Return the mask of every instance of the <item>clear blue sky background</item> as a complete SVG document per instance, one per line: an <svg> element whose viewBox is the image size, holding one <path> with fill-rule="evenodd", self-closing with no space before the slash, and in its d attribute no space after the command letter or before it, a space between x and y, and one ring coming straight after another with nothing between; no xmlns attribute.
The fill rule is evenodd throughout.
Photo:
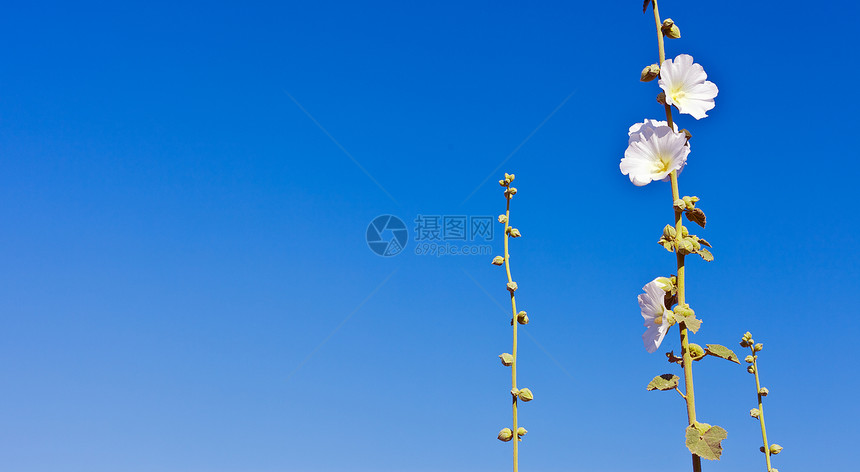
<svg viewBox="0 0 860 472"><path fill-rule="evenodd" d="M521 409L521 421L530 431L521 449L522 471L627 471L690 470L684 442L685 408L677 394L644 391L652 375L678 371L661 353L680 346L674 327L658 353L646 354L636 297L644 283L674 270L674 258L654 243L671 216L670 186L661 182L637 189L618 170L631 123L661 116L657 85L638 82L640 68L657 60L653 19L641 12L641 2L267 2L149 2L7 2L0 23L0 416L0 470L18 471L495 471L509 469L510 447L494 437L510 420L509 372L495 356L511 349L504 275L486 256L415 256L414 233L404 253L387 259L371 253L363 239L370 219L390 212L410 222L417 215L497 215L505 206L497 180L505 170L517 175L512 221L525 235L511 247L519 302L532 318L520 345L520 380L537 398ZM857 433L858 253L856 195L858 172L857 5L853 2L665 2L660 10L679 24L684 38L667 43L668 56L691 53L720 88L716 107L705 120L679 119L695 135L680 191L700 196L710 224L696 233L714 243L715 263L689 263L689 300L705 323L694 341L734 346L747 329L766 345L761 362L770 437L786 449L774 462L780 470L851 470ZM755 404L753 379L739 365L710 358L695 365L699 418L729 430L722 462L705 464L706 470L762 471L758 426L747 414ZM391 198L350 159L348 152L390 194Z"/></svg>

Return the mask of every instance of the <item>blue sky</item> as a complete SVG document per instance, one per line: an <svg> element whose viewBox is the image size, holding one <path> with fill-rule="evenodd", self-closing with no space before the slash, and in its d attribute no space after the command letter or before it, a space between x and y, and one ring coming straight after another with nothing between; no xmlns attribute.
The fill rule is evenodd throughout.
<svg viewBox="0 0 860 472"><path fill-rule="evenodd" d="M8 4L0 23L0 214L3 242L0 246L0 464L8 471L488 471L509 468L510 447L494 437L510 420L509 374L495 356L511 348L503 270L490 265L491 256L417 255L413 220L419 215L494 216L505 209L498 181L504 171L517 174L511 221L524 233L511 248L519 304L531 317L520 345L520 380L537 398L521 408L520 422L530 431L521 448L521 470L615 471L685 470L691 460L683 445L684 405L677 395L643 390L653 375L677 371L661 353L680 346L674 328L656 355L644 352L636 297L644 283L674 270L674 258L654 243L672 214L668 183L636 188L618 170L631 123L660 116L656 84L637 81L641 68L657 60L653 21L636 2L280 2L35 2ZM856 22L860 9L852 2L663 2L660 13L677 21L684 37L667 43L667 56L690 53L721 89L707 120L678 119L693 135L693 150L680 180L681 193L700 196L709 226L695 232L714 244L715 263L689 262L689 301L705 324L693 341L734 346L747 329L765 344L761 365L770 438L786 447L774 462L782 470L851 468L845 447L858 439L856 391L858 262L855 193L858 172ZM740 366L708 358L694 366L699 419L728 429L723 460L705 469L762 470L758 427L747 414L755 404L753 379ZM368 223L381 214L398 215L410 229L408 245L395 257L379 257L364 242ZM498 225L491 244L493 255L502 251Z"/></svg>

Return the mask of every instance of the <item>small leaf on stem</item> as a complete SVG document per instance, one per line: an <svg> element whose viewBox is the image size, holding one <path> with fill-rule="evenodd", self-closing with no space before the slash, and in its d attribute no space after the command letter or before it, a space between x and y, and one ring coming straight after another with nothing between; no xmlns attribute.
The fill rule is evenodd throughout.
<svg viewBox="0 0 860 472"><path fill-rule="evenodd" d="M726 430L718 426L713 426L703 423L696 423L695 425L691 425L686 428L686 445L692 453L702 458L710 460L719 460L722 452L722 448L721 441L727 437Z"/></svg>
<svg viewBox="0 0 860 472"><path fill-rule="evenodd" d="M740 364L740 361L737 355L730 349L724 346L717 344L706 344L706 354L728 360L735 363Z"/></svg>
<svg viewBox="0 0 860 472"><path fill-rule="evenodd" d="M651 382L647 385L646 389L647 391L658 390L664 391L673 389L678 386L679 382L679 378L677 375L669 374L663 374L653 378Z"/></svg>

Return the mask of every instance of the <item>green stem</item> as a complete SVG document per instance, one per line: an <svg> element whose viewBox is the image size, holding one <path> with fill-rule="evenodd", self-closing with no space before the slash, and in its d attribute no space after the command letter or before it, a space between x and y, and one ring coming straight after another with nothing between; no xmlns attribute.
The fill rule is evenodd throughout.
<svg viewBox="0 0 860 472"><path fill-rule="evenodd" d="M512 390L517 388L517 329L518 325L516 304L514 292L510 291L512 310L513 341L512 352L513 361L511 365L512 381ZM510 267L509 244L510 216L510 204L511 196L509 193L505 195L507 199L506 206L506 217L504 233L504 258L507 277L509 283L513 282ZM512 394L513 435L513 471L518 472L518 449L519 437L517 433L518 429L517 401L518 397ZM507 188L511 188L508 184Z"/></svg>
<svg viewBox="0 0 860 472"><path fill-rule="evenodd" d="M756 389L758 400L759 417L763 443L765 452L767 471L771 472L771 462L769 446L767 438L765 422L763 410L763 404L761 392L761 388L757 364L757 355L753 344L751 345L751 349L753 357L753 365L756 384Z"/></svg>
<svg viewBox="0 0 860 472"><path fill-rule="evenodd" d="M685 387L685 400L689 425L694 425L696 420L695 400L692 367L692 359L689 349L688 330L683 321L679 325L683 363ZM678 242L682 236L682 211L674 206L674 201L680 198L677 171L673 171L670 176L672 192L675 226ZM676 252L677 272L677 289L678 305L686 305L685 294L685 256ZM660 66L665 60L664 36L661 29L662 23L660 18L657 0L652 0L652 4L658 37L658 47ZM693 453L692 460L693 472L702 472L701 458ZM671 109L670 105L664 105L669 129L674 129Z"/></svg>

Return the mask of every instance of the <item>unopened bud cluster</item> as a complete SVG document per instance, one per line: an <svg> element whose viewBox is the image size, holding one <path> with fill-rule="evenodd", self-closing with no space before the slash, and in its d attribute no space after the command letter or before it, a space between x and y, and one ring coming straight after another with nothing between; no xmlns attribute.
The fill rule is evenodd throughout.
<svg viewBox="0 0 860 472"><path fill-rule="evenodd" d="M764 387L759 387L760 383L757 367L758 352L763 351L763 344L755 342L750 332L747 332L741 337L740 346L750 348L751 354L746 356L744 360L748 364L747 371L756 376L757 395L758 399L759 407L750 410L750 415L752 418L759 419L763 433L766 434L765 424L763 416L763 397L768 396L769 390ZM760 451L769 456L779 454L783 448L777 444L772 444L766 450L766 446L760 447ZM770 468L768 472L777 472L776 468ZM768 457L768 465L770 459Z"/></svg>
<svg viewBox="0 0 860 472"><path fill-rule="evenodd" d="M504 173L504 179L498 181L500 186L504 187L508 206L506 213L498 216L499 223L504 224L505 244L505 254L501 256L495 256L491 263L498 266L506 265L507 269L508 281L505 288L510 292L512 308L515 314L511 320L511 324L514 328L514 340L516 340L516 334L517 324L526 325L530 321L526 311L517 311L514 295L518 288L518 284L511 279L509 261L508 246L509 238L518 238L522 236L519 230L510 226L510 200L517 192L516 188L510 186L515 178L514 174ZM517 360L516 356L517 346L514 341L513 353L503 353L498 356L502 364L513 369L514 373L512 381L513 386L510 391L514 404L514 415L513 419L516 430L517 441L521 441L527 430L522 427L517 427L517 414L516 405L518 401L527 402L533 400L533 394L529 388L516 388L516 370ZM510 428L503 428L498 435L499 440L505 442L511 441L514 437L514 431Z"/></svg>

